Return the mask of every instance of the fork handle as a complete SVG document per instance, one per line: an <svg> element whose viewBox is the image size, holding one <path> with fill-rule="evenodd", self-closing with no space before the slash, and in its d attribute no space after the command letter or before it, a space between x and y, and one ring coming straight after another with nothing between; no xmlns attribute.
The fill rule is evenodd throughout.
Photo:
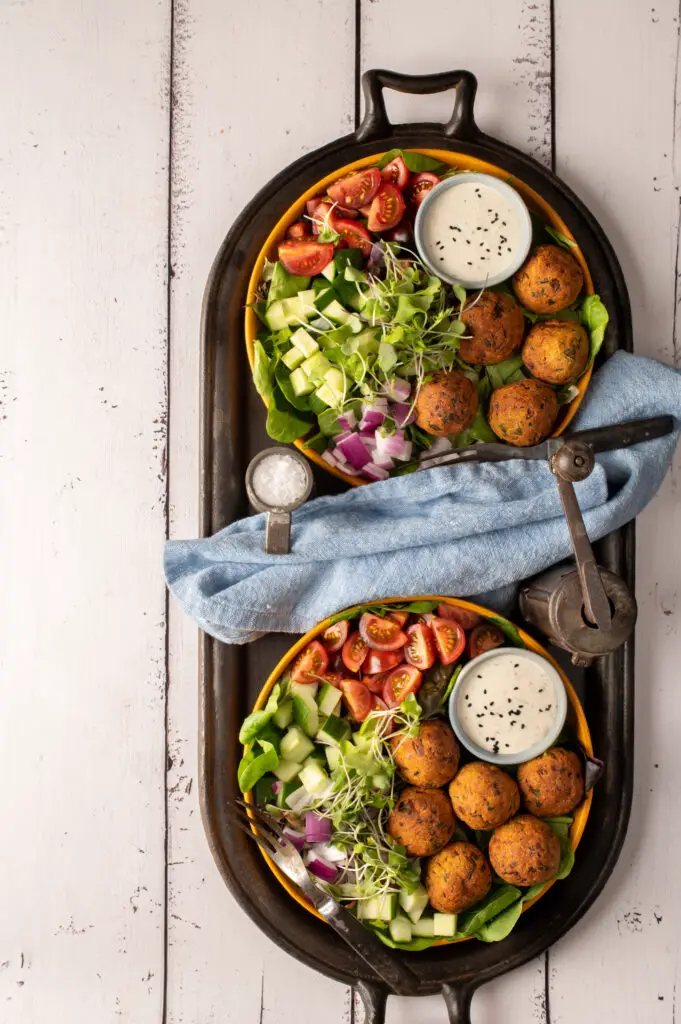
<svg viewBox="0 0 681 1024"><path fill-rule="evenodd" d="M415 974L404 964L349 912L330 900L317 908L320 913L341 938L368 964L371 969L395 994L414 995L418 992L419 982Z"/></svg>

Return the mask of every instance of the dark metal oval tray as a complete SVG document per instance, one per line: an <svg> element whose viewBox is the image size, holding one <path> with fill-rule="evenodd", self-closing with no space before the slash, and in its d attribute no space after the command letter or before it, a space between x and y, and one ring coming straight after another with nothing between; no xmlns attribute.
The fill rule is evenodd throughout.
<svg viewBox="0 0 681 1024"><path fill-rule="evenodd" d="M558 178L523 153L479 131L472 114L477 82L470 72L456 71L418 78L385 71L368 71L363 79L367 111L359 130L300 159L279 174L255 196L231 228L215 260L206 289L203 313L201 465L202 534L209 535L249 512L243 474L250 458L269 442L264 431L264 409L252 385L244 348L243 307L251 268L273 224L307 187L346 162L397 147L449 148L496 163L531 186L553 206L577 237L600 295L609 309L611 320L601 358L608 358L617 348L632 349L629 301L618 261L600 226L580 201ZM358 988L372 1022L384 1021L386 992L369 968L324 925L295 904L278 884L255 847L231 823L227 805L237 794L238 729L272 667L291 642L291 637L268 636L244 648L223 645L204 634L200 662L200 782L203 819L211 848L224 880L242 907L267 935L287 952L324 974ZM632 795L633 751L633 640L583 673L568 669L584 705L597 754L608 767L595 792L592 812L579 850L577 869L525 914L509 938L491 946L473 941L402 956L417 968L422 995L443 991L452 1021L468 1023L471 995L479 985L536 957L572 927L600 893L617 860L626 831ZM381 93L384 87L419 94L454 89L454 112L447 124L390 125ZM600 564L623 577L633 591L634 524L610 535L596 547ZM317 494L340 492L346 486L326 473L316 471Z"/></svg>

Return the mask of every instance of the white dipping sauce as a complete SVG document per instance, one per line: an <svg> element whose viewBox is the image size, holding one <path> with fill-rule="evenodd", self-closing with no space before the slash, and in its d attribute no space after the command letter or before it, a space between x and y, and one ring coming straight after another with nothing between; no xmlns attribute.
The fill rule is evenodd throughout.
<svg viewBox="0 0 681 1024"><path fill-rule="evenodd" d="M526 234L517 210L507 196L493 187L482 182L470 181L444 189L433 198L424 214L422 233L422 249L432 267L464 284L468 281L482 281L500 276L508 266L510 274L517 264L516 254L526 244Z"/></svg>
<svg viewBox="0 0 681 1024"><path fill-rule="evenodd" d="M476 745L494 754L517 754L529 749L546 737L552 728L559 710L552 678L539 661L523 657L520 650L517 655L505 653L484 659L475 671L473 662L471 669L461 681L461 689L457 701L457 712L461 727Z"/></svg>
<svg viewBox="0 0 681 1024"><path fill-rule="evenodd" d="M263 504L276 508L286 509L302 500L307 490L308 480L304 469L295 457L282 453L273 453L260 460L254 469L251 484L253 491Z"/></svg>

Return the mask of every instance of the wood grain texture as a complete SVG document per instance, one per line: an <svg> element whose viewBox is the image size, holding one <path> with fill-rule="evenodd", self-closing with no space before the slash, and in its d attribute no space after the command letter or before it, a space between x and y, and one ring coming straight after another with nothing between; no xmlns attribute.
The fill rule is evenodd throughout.
<svg viewBox="0 0 681 1024"><path fill-rule="evenodd" d="M200 309L207 274L220 243L243 206L282 166L354 127L354 3L348 0L332 4L272 0L235 7L217 0L176 0L174 73L171 332L170 397L170 529L173 537L195 536L199 530L198 481ZM169 823L167 1023L275 1024L294 1019L302 1024L316 1024L320 1004L330 1021L341 1021L348 1002L346 988L314 974L269 943L236 905L214 865L200 821L197 784L197 627L170 605L169 771L168 806ZM310 995L301 1001L301 989Z"/></svg>
<svg viewBox="0 0 681 1024"><path fill-rule="evenodd" d="M163 828L165 651L164 588L159 573L165 518L167 123L168 7L146 0L84 6L58 0L45 4L3 4L0 13L0 75L2 134L0 268L2 404L0 436L2 515L0 558L7 584L0 595L2 707L0 726L3 838L0 847L3 910L0 920L0 1018L4 1024L80 1024L123 1020L155 1024L161 1015L164 954Z"/></svg>

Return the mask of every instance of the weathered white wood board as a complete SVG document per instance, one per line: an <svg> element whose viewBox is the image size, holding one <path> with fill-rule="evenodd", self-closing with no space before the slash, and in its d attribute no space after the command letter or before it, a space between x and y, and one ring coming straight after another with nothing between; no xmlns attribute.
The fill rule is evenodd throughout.
<svg viewBox="0 0 681 1024"><path fill-rule="evenodd" d="M167 125L168 6L147 0L81 5L55 0L51 4L7 3L0 10L0 71L2 156L0 160L1 484L0 562L5 583L0 596L2 713L0 717L1 813L0 1018L4 1024L105 1024L119 1020L148 1024L161 1020L164 958L164 749L165 655L164 590L159 571L165 516Z"/></svg>

